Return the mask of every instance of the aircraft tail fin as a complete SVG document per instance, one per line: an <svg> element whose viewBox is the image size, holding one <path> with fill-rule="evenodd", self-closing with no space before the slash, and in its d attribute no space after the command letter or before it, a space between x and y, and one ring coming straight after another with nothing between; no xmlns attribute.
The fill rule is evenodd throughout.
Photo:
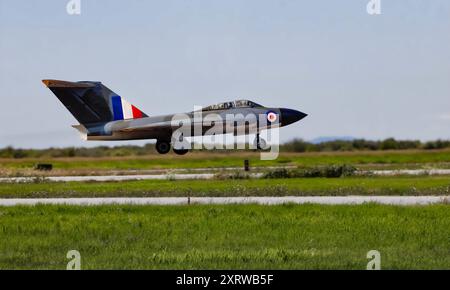
<svg viewBox="0 0 450 290"><path fill-rule="evenodd" d="M72 82L56 80L43 80L43 82L58 98L63 104L81 124L88 127L92 124L104 123L117 120L136 119L148 116L147 115L105 86L100 82L85 81L77 82Z"/></svg>

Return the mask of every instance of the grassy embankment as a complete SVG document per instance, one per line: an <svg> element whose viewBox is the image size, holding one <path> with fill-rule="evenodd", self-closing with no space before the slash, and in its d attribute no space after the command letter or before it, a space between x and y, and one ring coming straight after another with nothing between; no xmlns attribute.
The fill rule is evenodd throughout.
<svg viewBox="0 0 450 290"><path fill-rule="evenodd" d="M331 178L299 178L277 179L247 179L225 180L155 180L108 182L49 182L27 183L0 183L0 198L17 198L72 197L106 197L125 196L142 197L169 196L286 196L343 195L450 195L450 178L443 176L400 176L398 177L353 177Z"/></svg>
<svg viewBox="0 0 450 290"><path fill-rule="evenodd" d="M171 154L165 156L157 155L152 155L137 157L91 158L75 158L31 159L27 158L21 159L0 159L0 175L34 175L42 173L32 170L36 163L52 163L55 170L47 174L53 175L101 173L103 171L115 171L188 168L186 169L206 168L243 167L243 159L249 159L251 166L284 166L289 165L301 168L335 164L350 164L355 166L359 169L387 169L410 168L450 168L450 150L403 150L401 151L366 151L344 152L302 153L282 153L276 160L268 161L260 160L259 153L244 152L234 153L193 152L183 156L178 156Z"/></svg>

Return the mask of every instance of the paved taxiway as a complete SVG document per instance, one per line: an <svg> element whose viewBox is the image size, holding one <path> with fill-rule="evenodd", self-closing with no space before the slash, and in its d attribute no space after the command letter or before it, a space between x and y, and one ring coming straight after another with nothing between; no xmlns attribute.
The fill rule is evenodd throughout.
<svg viewBox="0 0 450 290"><path fill-rule="evenodd" d="M48 181L58 182L85 181L96 181L100 182L105 181L114 181L137 180L176 180L199 179L212 179L217 175L214 173L167 173L163 174L143 174L121 175L114 175L82 176L48 176L42 177ZM411 175L450 175L450 169L435 169L425 170L420 169L416 170L389 170L361 171L356 174L371 174L379 176ZM33 182L36 177L6 177L0 178L0 182L9 182L13 183L18 182ZM259 172L257 173L250 173L249 176L253 178L258 178L262 177L264 173Z"/></svg>
<svg viewBox="0 0 450 290"><path fill-rule="evenodd" d="M198 173L194 174L165 174L143 175L116 175L94 176L48 176L42 177L48 181L58 182L89 181L114 181L137 180L173 180L196 179L210 179L214 178L215 174L211 173ZM33 182L35 179L35 177L13 177L9 178L0 178L0 182ZM258 177L258 175L254 173L252 177Z"/></svg>
<svg viewBox="0 0 450 290"><path fill-rule="evenodd" d="M304 196L300 197L290 196L286 197L189 197L163 197L141 198L124 197L112 198L42 198L0 199L0 206L33 205L41 204L76 205L94 205L117 204L150 205L174 205L197 204L257 204L272 205L289 203L300 204L308 203L336 205L341 204L355 204L372 203L396 205L423 205L439 203L450 203L450 196Z"/></svg>

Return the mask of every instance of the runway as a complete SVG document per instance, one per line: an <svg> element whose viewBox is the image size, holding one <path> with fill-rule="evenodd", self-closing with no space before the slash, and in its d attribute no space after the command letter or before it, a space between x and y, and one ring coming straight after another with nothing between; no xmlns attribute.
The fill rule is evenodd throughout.
<svg viewBox="0 0 450 290"><path fill-rule="evenodd" d="M216 175L212 173L197 173L195 174L165 174L143 175L116 175L94 176L55 176L43 177L43 179L47 181L60 182L73 182L75 181L79 182L84 181L115 181L138 180L174 180L197 179L211 179ZM14 177L10 178L0 178L0 182L33 182L35 179L35 177Z"/></svg>
<svg viewBox="0 0 450 290"><path fill-rule="evenodd" d="M106 175L84 176L48 176L42 177L45 181L60 182L72 182L95 181L101 182L110 181L144 180L179 180L200 179L204 180L208 179L212 179L216 177L216 173L164 173L162 174L142 174L120 175ZM379 176L413 175L450 175L450 169L434 169L426 170L419 169L415 170L386 170L364 171L360 171L355 174L360 175L369 175L371 174ZM35 181L36 177L5 177L0 178L0 182L8 183L29 182ZM252 178L261 178L265 174L262 172L256 172L247 174Z"/></svg>
<svg viewBox="0 0 450 290"><path fill-rule="evenodd" d="M387 176L404 175L450 175L450 169L402 169L398 170L380 170L368 171L365 173L371 173L375 175Z"/></svg>
<svg viewBox="0 0 450 290"><path fill-rule="evenodd" d="M393 205L424 205L450 202L450 196L304 196L300 197L294 196L287 196L285 197L189 197L165 197L143 198L122 197L112 198L42 198L0 199L0 206L33 205L43 204L70 205L78 205L85 206L119 204L120 205L176 205L199 204L252 204L273 205L290 203L297 204L301 204L310 203L315 204L338 205L346 204L353 205L368 203L373 203Z"/></svg>
<svg viewBox="0 0 450 290"><path fill-rule="evenodd" d="M142 175L112 175L84 176L48 176L42 177L44 181L61 182L78 182L95 181L99 182L112 181L120 181L143 180L186 180L203 179L201 180L211 179L215 178L216 174L212 173L205 173L183 174L178 174L164 174ZM0 182L9 183L32 182L36 180L36 177L9 177L7 178L0 178ZM263 173L250 173L248 177L255 178L259 178L263 176Z"/></svg>

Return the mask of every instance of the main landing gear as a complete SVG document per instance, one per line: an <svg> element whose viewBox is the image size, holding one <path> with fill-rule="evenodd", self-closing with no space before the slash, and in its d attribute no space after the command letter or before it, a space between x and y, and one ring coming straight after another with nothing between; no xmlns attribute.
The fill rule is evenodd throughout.
<svg viewBox="0 0 450 290"><path fill-rule="evenodd" d="M170 146L170 141L157 140L156 145L156 151L160 154L166 154L170 151L171 145Z"/></svg>
<svg viewBox="0 0 450 290"><path fill-rule="evenodd" d="M171 147L171 145L170 141L160 140L159 139L156 143L156 151L160 154L166 154L170 151ZM173 148L173 152L178 155L185 155L190 150L186 149L177 149Z"/></svg>

